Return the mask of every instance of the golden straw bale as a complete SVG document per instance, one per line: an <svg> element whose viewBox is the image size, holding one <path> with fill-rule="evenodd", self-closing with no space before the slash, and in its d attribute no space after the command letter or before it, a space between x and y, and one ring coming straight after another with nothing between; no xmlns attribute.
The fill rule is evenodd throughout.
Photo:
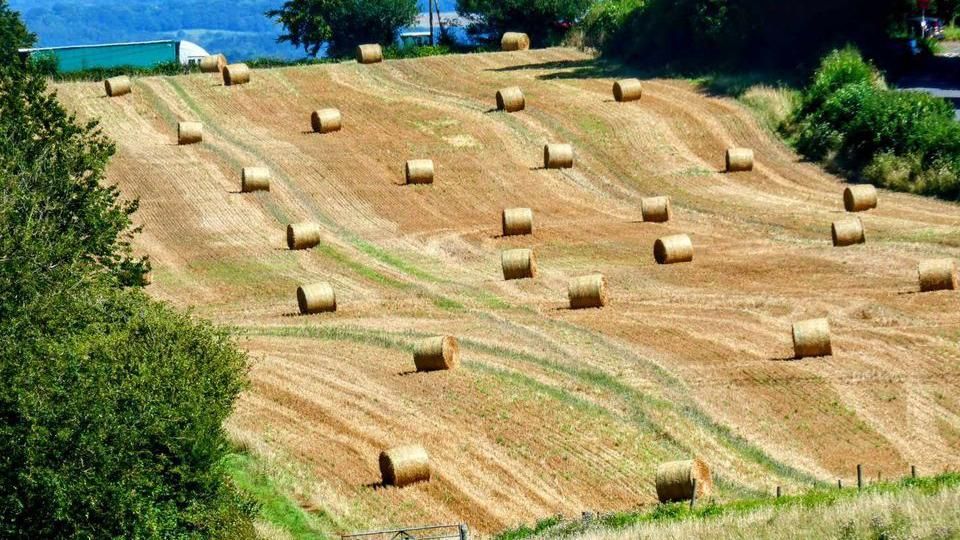
<svg viewBox="0 0 960 540"><path fill-rule="evenodd" d="M669 196L664 196L641 198L641 209L644 222L651 222L660 223L669 221L672 214Z"/></svg>
<svg viewBox="0 0 960 540"><path fill-rule="evenodd" d="M878 194L876 188L872 185L857 185L855 186L848 186L844 191L844 205L847 212L859 212L876 208L878 203Z"/></svg>
<svg viewBox="0 0 960 540"><path fill-rule="evenodd" d="M405 165L405 180L407 184L432 184L434 180L434 164L432 160L428 159L416 159L407 161Z"/></svg>
<svg viewBox="0 0 960 540"><path fill-rule="evenodd" d="M598 308L605 306L608 301L607 285L605 277L601 274L594 274L585 276L577 277L570 280L568 286L568 296L571 309Z"/></svg>
<svg viewBox="0 0 960 540"><path fill-rule="evenodd" d="M497 109L511 113L521 111L525 109L525 98L522 90L517 86L500 89L496 94L496 99Z"/></svg>
<svg viewBox="0 0 960 540"><path fill-rule="evenodd" d="M224 67L222 72L224 86L242 85L250 82L251 78L251 71L247 65L241 63L239 64L231 64Z"/></svg>
<svg viewBox="0 0 960 540"><path fill-rule="evenodd" d="M188 145L202 142L203 138L203 125L198 122L180 122L178 125L178 145Z"/></svg>
<svg viewBox="0 0 960 540"><path fill-rule="evenodd" d="M711 496L713 485L712 478L709 467L706 463L698 459L663 463L657 468L655 480L658 499L662 503L690 500L694 495L694 480L696 480L696 498L700 499Z"/></svg>
<svg viewBox="0 0 960 540"><path fill-rule="evenodd" d="M325 108L313 112L311 116L311 125L314 132L324 134L342 130L342 116L339 110L334 108Z"/></svg>
<svg viewBox="0 0 960 540"><path fill-rule="evenodd" d="M832 225L831 230L833 245L837 247L841 247L865 243L865 233L862 221L858 218L849 218L836 221Z"/></svg>
<svg viewBox="0 0 960 540"><path fill-rule="evenodd" d="M626 102L640 100L642 97L642 84L638 79L632 78L618 81L615 82L613 86L613 93L614 97L617 102Z"/></svg>
<svg viewBox="0 0 960 540"><path fill-rule="evenodd" d="M242 169L241 186L241 192L248 193L258 191L270 191L270 185L271 175L269 169L262 167L245 167Z"/></svg>
<svg viewBox="0 0 960 540"><path fill-rule="evenodd" d="M568 144L548 144L544 146L544 168L549 169L572 168L574 164L574 153L572 145Z"/></svg>
<svg viewBox="0 0 960 540"><path fill-rule="evenodd" d="M414 355L414 364L418 372L455 369L460 363L460 350L458 340L452 336L438 336L422 340L415 346Z"/></svg>
<svg viewBox="0 0 960 540"><path fill-rule="evenodd" d="M205 57L200 60L200 70L204 73L220 73L227 64L226 57L222 54L217 54L211 55Z"/></svg>
<svg viewBox="0 0 960 540"><path fill-rule="evenodd" d="M530 278L536 278L536 261L532 249L512 249L510 250L504 250L501 257L502 269L505 280L512 280Z"/></svg>
<svg viewBox="0 0 960 540"><path fill-rule="evenodd" d="M827 319L823 318L803 321L794 323L792 331L793 335L795 358L827 356L832 355L832 349L829 323Z"/></svg>
<svg viewBox="0 0 960 540"><path fill-rule="evenodd" d="M297 290L297 297L299 309L301 314L313 314L325 312L335 312L337 309L337 304L335 292L332 286L327 281L313 284L300 286Z"/></svg>
<svg viewBox="0 0 960 540"><path fill-rule="evenodd" d="M654 246L654 255L655 259L658 264L670 264L688 262L693 261L693 248L691 240L687 234L679 234L664 237L657 239Z"/></svg>
<svg viewBox="0 0 960 540"><path fill-rule="evenodd" d="M118 77L109 78L104 81L105 92L108 97L116 97L131 93L132 89L132 83L129 77L125 76L116 76Z"/></svg>
<svg viewBox="0 0 960 540"><path fill-rule="evenodd" d="M502 213L502 232L503 236L527 235L533 233L533 213L531 208L512 208L510 209L504 209Z"/></svg>
<svg viewBox="0 0 960 540"><path fill-rule="evenodd" d="M731 148L726 151L726 172L737 172L752 171L754 166L754 150L745 148Z"/></svg>
<svg viewBox="0 0 960 540"><path fill-rule="evenodd" d="M924 260L918 264L918 273L921 292L927 292L941 290L954 290L958 289L958 278L956 264L953 259Z"/></svg>
<svg viewBox="0 0 960 540"><path fill-rule="evenodd" d="M358 46L356 50L356 58L358 63L363 64L368 64L383 62L383 56L382 47L378 44L364 44Z"/></svg>
<svg viewBox="0 0 960 540"><path fill-rule="evenodd" d="M379 466L381 471L383 485L388 486L404 487L422 481L429 481L431 477L430 457L422 446L412 445L389 449L382 452L379 457Z"/></svg>
<svg viewBox="0 0 960 540"><path fill-rule="evenodd" d="M299 250L312 248L319 244L321 240L321 230L319 225L315 223L306 222L302 223L289 224L287 228L287 245L290 250Z"/></svg>
<svg viewBox="0 0 960 540"><path fill-rule="evenodd" d="M503 34L501 41L501 47L503 51L518 51L530 49L530 39L526 33L514 32L507 32Z"/></svg>

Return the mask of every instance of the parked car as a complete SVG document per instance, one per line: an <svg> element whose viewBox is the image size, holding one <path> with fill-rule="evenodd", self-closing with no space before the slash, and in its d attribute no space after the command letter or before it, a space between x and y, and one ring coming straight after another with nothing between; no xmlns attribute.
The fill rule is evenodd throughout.
<svg viewBox="0 0 960 540"><path fill-rule="evenodd" d="M937 18L923 17L914 17L907 20L909 33L911 37L919 39L934 39L941 40L945 38L944 31L944 25L943 20Z"/></svg>

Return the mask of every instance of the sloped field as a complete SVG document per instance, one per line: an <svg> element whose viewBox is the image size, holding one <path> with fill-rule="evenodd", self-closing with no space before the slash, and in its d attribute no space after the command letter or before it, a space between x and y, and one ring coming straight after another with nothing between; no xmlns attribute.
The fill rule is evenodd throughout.
<svg viewBox="0 0 960 540"><path fill-rule="evenodd" d="M138 79L132 96L106 100L98 83L60 84L59 97L83 118L98 118L119 148L108 174L129 197L141 197L139 249L149 254L156 270L151 294L237 329L254 360L251 385L227 428L255 454L298 471L297 501L342 529L463 520L483 532L554 514L623 509L654 501L653 474L657 462L697 454L712 463L724 494L806 486L815 479L850 478L857 462L887 477L903 474L912 463L925 473L956 465L960 450L960 296L954 292L918 294L916 264L925 257L960 257L960 207L883 191L879 208L864 215L868 244L840 249L830 245L830 222L843 216L841 182L793 155L735 101L707 96L685 81L649 80L639 103L617 104L609 92L612 74L575 49L440 57L362 66L353 63L256 71L250 85L224 88L218 79L200 75ZM382 447L421 442L433 456L434 481L400 490L378 486L377 454ZM453 372L412 374L411 345L420 337L444 333L460 336L465 365ZM823 359L792 361L791 322L822 315L832 321L835 355ZM596 270L607 276L613 301L603 310L566 310L566 279ZM338 313L297 317L295 287L313 281L331 281L338 293ZM672 233L690 233L696 250L691 265L656 266L651 252L655 238ZM502 281L499 251L512 247L532 247L541 271L537 280ZM299 220L319 221L324 231L321 247L303 253L285 250L285 226ZM500 210L525 205L535 211L535 236L499 238ZM438 175L433 186L398 186L405 159L434 158ZM564 172L541 170L545 142L573 142L578 165ZM724 149L735 144L755 148L759 165L750 173L720 174ZM250 165L268 166L274 175L271 193L239 194L239 170ZM675 206L670 224L641 223L640 197L669 194ZM312 109L338 106L344 114L344 131L322 136L309 132ZM497 88L522 85L528 110L512 115L490 111ZM177 120L201 120L206 126L204 145L175 146Z"/></svg>

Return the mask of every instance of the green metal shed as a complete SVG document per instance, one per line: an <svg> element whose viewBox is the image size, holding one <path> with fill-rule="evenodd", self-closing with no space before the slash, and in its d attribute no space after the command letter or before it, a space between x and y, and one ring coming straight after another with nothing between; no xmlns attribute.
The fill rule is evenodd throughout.
<svg viewBox="0 0 960 540"><path fill-rule="evenodd" d="M53 47L22 50L32 58L51 56L57 60L58 71L65 73L95 68L110 68L128 66L147 68L163 63L179 61L179 42L171 40L145 42Z"/></svg>

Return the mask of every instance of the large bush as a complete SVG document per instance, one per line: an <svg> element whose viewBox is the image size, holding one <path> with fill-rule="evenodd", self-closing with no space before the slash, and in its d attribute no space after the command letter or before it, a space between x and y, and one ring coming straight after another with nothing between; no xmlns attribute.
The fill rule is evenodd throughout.
<svg viewBox="0 0 960 540"><path fill-rule="evenodd" d="M715 69L719 67L790 68L814 62L830 49L849 43L857 43L866 47L879 47L884 40L890 23L900 19L905 8L903 0L810 0L802 2L775 0L648 0L641 2L622 0L602 0L595 5L587 19L620 21L615 30L608 25L588 25L587 41L600 45L605 52L646 64ZM632 7L632 11L625 16L619 11Z"/></svg>
<svg viewBox="0 0 960 540"><path fill-rule="evenodd" d="M594 0L457 0L457 12L474 20L473 33L490 34L496 40L505 31L519 31L527 33L534 45L539 46L555 43L566 34L569 28L582 18Z"/></svg>
<svg viewBox="0 0 960 540"><path fill-rule="evenodd" d="M281 8L268 11L267 16L274 18L285 27L286 31L279 39L304 48L310 54L316 57L325 43L329 46L328 53L333 56L349 55L358 44L377 43L390 46L396 39L400 29L413 23L418 15L417 0L287 0Z"/></svg>
<svg viewBox="0 0 960 540"><path fill-rule="evenodd" d="M825 161L843 171L891 188L935 195L953 199L960 197L960 124L955 123L953 106L944 100L921 92L901 92L886 88L880 73L853 49L832 52L825 58L808 88L803 92L801 104L787 130L799 151L810 159Z"/></svg>
<svg viewBox="0 0 960 540"><path fill-rule="evenodd" d="M13 61L0 64L0 389L0 538L241 538L250 537L252 508L231 486L219 465L229 448L221 426L245 381L245 358L221 332L152 301L136 287L149 267L130 252L131 216L138 204L121 200L117 188L105 185L104 170L114 150L94 123L82 125L64 111L33 67ZM0 39L20 39L25 35L16 15L0 0ZM0 43L8 51L19 43Z"/></svg>

